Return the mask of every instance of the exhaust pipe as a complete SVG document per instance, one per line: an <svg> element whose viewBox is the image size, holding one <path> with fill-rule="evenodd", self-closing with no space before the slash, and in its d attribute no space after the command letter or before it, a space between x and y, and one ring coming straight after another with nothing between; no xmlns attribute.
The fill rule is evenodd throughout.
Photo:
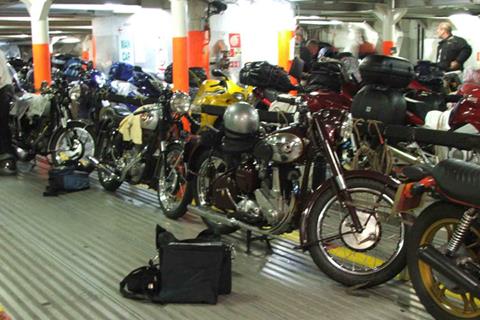
<svg viewBox="0 0 480 320"><path fill-rule="evenodd" d="M418 250L418 255L421 260L432 267L435 270L450 280L454 282L464 289L478 297L480 296L480 285L479 280L470 274L460 269L455 263L455 262L444 255L432 246L428 245L423 247Z"/></svg>
<svg viewBox="0 0 480 320"><path fill-rule="evenodd" d="M120 179L120 177L114 172L110 169L103 165L99 160L92 156L88 156L87 158L90 162L90 164L94 167L99 170L101 170L107 173L111 176L117 179Z"/></svg>
<svg viewBox="0 0 480 320"><path fill-rule="evenodd" d="M410 164L418 164L422 162L416 157L409 154L394 147L390 146L388 146L394 157L396 157Z"/></svg>
<svg viewBox="0 0 480 320"><path fill-rule="evenodd" d="M202 206L196 206L188 205L187 210L192 213L213 222L220 223L227 225L231 227L237 227L242 229L247 230L274 238L280 239L279 235L274 235L267 231L261 230L255 227L242 222L234 218L230 218L213 210L208 207Z"/></svg>
<svg viewBox="0 0 480 320"><path fill-rule="evenodd" d="M16 147L15 150L16 155L18 159L22 161L26 160L28 156L28 152L25 150L19 147Z"/></svg>

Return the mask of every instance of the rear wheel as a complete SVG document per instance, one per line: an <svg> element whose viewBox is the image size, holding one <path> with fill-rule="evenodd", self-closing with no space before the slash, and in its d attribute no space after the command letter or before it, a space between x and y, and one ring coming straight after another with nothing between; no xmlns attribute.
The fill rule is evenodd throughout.
<svg viewBox="0 0 480 320"><path fill-rule="evenodd" d="M222 154L216 151L212 152L209 150L200 155L197 161L196 167L197 169L197 174L192 181L193 195L197 206L211 206L211 194L209 190L212 186L212 181L221 174L225 172L228 168L227 163ZM202 217L202 219L207 226L216 233L225 234L233 233L238 230L238 228L229 226L224 224L211 221ZM220 211L219 214L223 214Z"/></svg>
<svg viewBox="0 0 480 320"><path fill-rule="evenodd" d="M348 286L371 287L385 282L396 276L405 266L406 257L404 241L407 230L400 215L391 215L395 191L376 180L365 178L354 178L346 180L347 187L359 218L365 230L360 233L355 231L351 218L346 209L342 207L333 188L329 189L318 198L309 217L307 229L309 242L312 243L309 250L313 260L321 270L334 280Z"/></svg>
<svg viewBox="0 0 480 320"><path fill-rule="evenodd" d="M183 152L184 152L182 146L178 144L173 144L168 146L166 151L159 160L159 177L157 194L160 208L167 217L172 219L176 219L186 214L187 206L192 200L192 193L190 184L187 183L186 176L186 169L184 165Z"/></svg>
<svg viewBox="0 0 480 320"><path fill-rule="evenodd" d="M427 245L431 245L441 252L445 250L447 243L451 238L466 208L445 202L437 202L425 209L417 219L412 229L407 245L409 271L412 283L419 298L429 313L437 319L480 319L480 299L464 289L459 288L456 284L444 277L418 258L418 248ZM480 260L480 225L477 221L470 229L466 236L467 242L461 245L457 253L459 257L469 259L478 264Z"/></svg>

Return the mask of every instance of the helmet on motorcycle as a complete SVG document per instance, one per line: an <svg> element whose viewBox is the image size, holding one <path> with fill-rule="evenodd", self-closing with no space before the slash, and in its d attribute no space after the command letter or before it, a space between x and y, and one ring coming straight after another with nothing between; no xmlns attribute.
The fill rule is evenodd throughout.
<svg viewBox="0 0 480 320"><path fill-rule="evenodd" d="M259 118L258 111L252 107L249 103L243 102L238 102L229 106L228 106L226 111L224 115L224 121L225 129L238 134L253 134L257 132L259 128Z"/></svg>

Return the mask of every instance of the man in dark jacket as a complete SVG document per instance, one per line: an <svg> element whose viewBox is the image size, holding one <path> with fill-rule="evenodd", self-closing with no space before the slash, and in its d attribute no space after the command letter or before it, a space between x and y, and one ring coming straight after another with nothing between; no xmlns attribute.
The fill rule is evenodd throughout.
<svg viewBox="0 0 480 320"><path fill-rule="evenodd" d="M470 45L463 38L452 35L452 25L448 22L443 22L438 25L436 32L439 38L442 39L439 43L437 50L437 64L445 71L463 70L463 65L470 56L472 52Z"/></svg>
<svg viewBox="0 0 480 320"><path fill-rule="evenodd" d="M11 76L8 70L7 63L4 53L0 49L0 175L11 175L16 173L16 168L14 152L12 145L12 139L8 121L10 106L10 101L12 100L14 93Z"/></svg>

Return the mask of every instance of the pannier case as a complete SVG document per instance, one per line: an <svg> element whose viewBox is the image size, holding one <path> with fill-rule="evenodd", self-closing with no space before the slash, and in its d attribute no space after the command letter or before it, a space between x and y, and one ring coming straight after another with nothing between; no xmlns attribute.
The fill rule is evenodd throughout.
<svg viewBox="0 0 480 320"><path fill-rule="evenodd" d="M413 64L407 60L402 58L379 55L370 55L365 58L360 65L360 73L365 84L372 84L381 85L393 88L406 88L410 82L414 79L415 75Z"/></svg>
<svg viewBox="0 0 480 320"><path fill-rule="evenodd" d="M401 92L397 90L388 88L369 85L362 88L353 99L351 111L353 118L359 118L367 120L375 120L380 121L386 124L391 124L404 125L405 121L406 111L407 106L406 101Z"/></svg>

